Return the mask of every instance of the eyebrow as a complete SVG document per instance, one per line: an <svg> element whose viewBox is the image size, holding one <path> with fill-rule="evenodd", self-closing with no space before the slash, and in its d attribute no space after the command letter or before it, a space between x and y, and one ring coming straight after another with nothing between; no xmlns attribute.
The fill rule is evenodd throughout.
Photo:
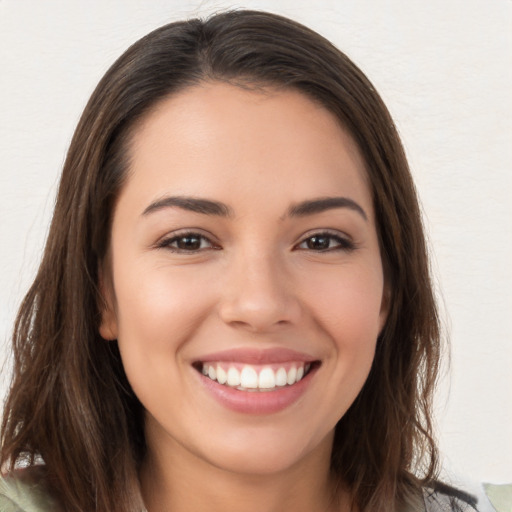
<svg viewBox="0 0 512 512"><path fill-rule="evenodd" d="M144 216L156 211L171 207L177 207L189 211L201 214L225 217L232 216L232 211L228 206L223 203L211 200L193 197L179 196L167 196L153 202L147 207L145 209L142 214Z"/></svg>
<svg viewBox="0 0 512 512"><path fill-rule="evenodd" d="M311 200L307 200L294 205L288 210L288 216L293 217L299 217L321 213L336 208L347 208L356 212L362 216L364 220L368 220L368 216L362 207L358 203L351 199L346 197L324 197Z"/></svg>
<svg viewBox="0 0 512 512"><path fill-rule="evenodd" d="M151 213L167 208L177 207L189 211L201 214L223 217L229 217L233 216L233 212L231 208L224 203L212 200L200 198L183 196L167 196L153 202L143 211L142 215L145 216ZM348 208L360 214L364 220L368 220L367 214L359 204L350 198L342 197L323 197L304 201L291 206L288 211L286 216L291 217L302 217L321 213L332 209L341 208Z"/></svg>

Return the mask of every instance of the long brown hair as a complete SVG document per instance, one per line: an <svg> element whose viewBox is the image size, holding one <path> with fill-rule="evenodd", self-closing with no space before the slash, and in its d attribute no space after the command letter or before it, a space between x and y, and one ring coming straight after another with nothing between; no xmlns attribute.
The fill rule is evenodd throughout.
<svg viewBox="0 0 512 512"><path fill-rule="evenodd" d="M365 75L343 54L320 35L286 18L262 12L236 11L219 14L204 21L196 19L162 26L133 45L117 60L97 86L78 124L65 162L48 239L38 275L22 303L13 333L14 373L2 423L1 463L11 469L23 459L32 465L40 456L46 465L49 481L66 511L138 512L142 506L136 476L145 451L143 411L125 376L116 343L100 339L98 328L102 305L98 285L98 268L107 251L114 203L130 168L126 148L139 120L162 99L193 84L209 80L226 81L246 87L269 86L299 90L335 115L356 141L365 160L376 213L378 235L389 291L389 317L378 341L375 359L369 376L358 398L337 425L332 456L332 470L351 491L355 503L361 510L389 512L420 493L421 485L436 476L437 450L432 436L431 403L438 367L440 347L439 329L418 202L399 136L386 107Z"/></svg>

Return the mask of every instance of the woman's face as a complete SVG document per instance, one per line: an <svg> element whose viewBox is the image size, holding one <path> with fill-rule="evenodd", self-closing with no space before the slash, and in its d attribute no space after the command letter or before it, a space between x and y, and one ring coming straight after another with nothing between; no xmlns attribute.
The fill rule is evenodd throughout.
<svg viewBox="0 0 512 512"><path fill-rule="evenodd" d="M131 162L128 178L115 207L109 256L104 271L104 288L109 308L104 311L100 330L103 338L117 338L127 377L145 409L149 456L183 457L236 472L268 474L300 464L319 454L324 459L329 456L334 428L361 390L372 364L377 337L387 317L384 283L371 197L362 159L355 145L331 113L296 91L253 92L226 84L210 83L190 88L161 102L137 129L130 147Z"/></svg>

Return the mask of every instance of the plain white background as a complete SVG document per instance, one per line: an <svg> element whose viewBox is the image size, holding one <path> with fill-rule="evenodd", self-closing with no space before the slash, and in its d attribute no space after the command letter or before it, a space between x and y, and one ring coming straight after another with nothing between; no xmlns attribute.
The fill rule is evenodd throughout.
<svg viewBox="0 0 512 512"><path fill-rule="evenodd" d="M17 307L36 270L48 228L59 173L75 124L93 88L112 62L135 40L156 27L173 20L207 14L225 8L245 7L271 10L303 22L328 37L367 73L391 110L403 138L422 201L445 328L452 345L451 365L442 381L437 402L438 431L446 469L471 481L512 482L512 41L512 0L381 1L377 0L248 0L238 3L224 1L132 0L44 0L0 0L0 364L7 355L9 334ZM0 396L4 396L9 369L8 362L2 370Z"/></svg>

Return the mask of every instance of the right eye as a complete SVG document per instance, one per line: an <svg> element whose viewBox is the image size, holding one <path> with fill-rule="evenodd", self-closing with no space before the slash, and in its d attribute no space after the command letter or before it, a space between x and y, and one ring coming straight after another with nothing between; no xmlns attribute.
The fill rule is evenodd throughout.
<svg viewBox="0 0 512 512"><path fill-rule="evenodd" d="M219 249L219 246L215 244L205 236L198 233L188 232L164 239L158 243L158 247L167 249L179 253L195 253L210 249Z"/></svg>
<svg viewBox="0 0 512 512"><path fill-rule="evenodd" d="M336 233L326 232L321 232L319 233L315 233L309 236L296 246L297 249L307 250L321 253L339 251L344 251L349 252L355 249L354 243L345 237L343 237Z"/></svg>

